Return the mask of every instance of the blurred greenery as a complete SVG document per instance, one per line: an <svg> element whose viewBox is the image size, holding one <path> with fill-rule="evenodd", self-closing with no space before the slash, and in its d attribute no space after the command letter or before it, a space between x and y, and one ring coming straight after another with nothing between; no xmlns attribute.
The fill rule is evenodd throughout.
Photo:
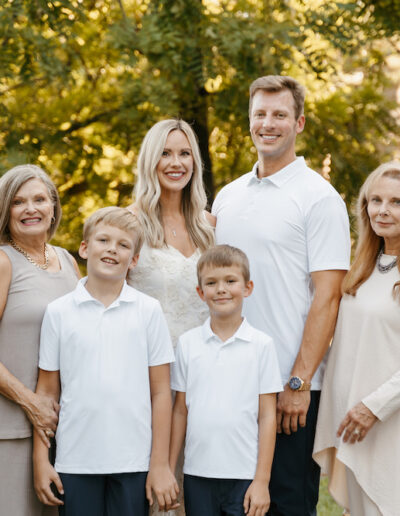
<svg viewBox="0 0 400 516"><path fill-rule="evenodd" d="M317 508L317 516L342 516L343 512L342 508L336 504L330 495L327 488L328 481L327 477L321 477L319 496L319 502Z"/></svg>
<svg viewBox="0 0 400 516"><path fill-rule="evenodd" d="M180 116L192 123L198 136L205 166L205 181L210 200L217 189L251 168L256 156L248 131L247 109L249 83L258 76L268 74L290 74L307 86L306 129L298 143L298 153L306 156L310 165L330 179L350 206L364 177L381 161L395 157L399 139L399 130L396 94L400 65L399 27L395 13L400 12L400 1L344 0L340 2L320 0L3 0L0 9L0 174L16 164L30 162L38 164L48 171L58 186L65 215L56 242L73 251L78 247L83 219L98 207L112 204L125 205L129 202L135 177L133 172L141 140L153 123L162 118Z"/></svg>

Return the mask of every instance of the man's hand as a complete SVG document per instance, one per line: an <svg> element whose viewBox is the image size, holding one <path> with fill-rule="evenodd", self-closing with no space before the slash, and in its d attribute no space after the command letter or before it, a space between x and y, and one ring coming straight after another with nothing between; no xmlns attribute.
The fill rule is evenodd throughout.
<svg viewBox="0 0 400 516"><path fill-rule="evenodd" d="M297 431L298 426L302 427L306 426L306 418L310 403L310 391L294 391L286 384L283 392L278 393L277 410L277 430L278 434L283 432L288 435Z"/></svg>
<svg viewBox="0 0 400 516"><path fill-rule="evenodd" d="M169 511L177 508L181 505L177 501L177 497L179 493L179 487L173 474L168 466L155 466L150 468L150 470L147 476L146 485L146 497L149 501L149 505L153 506L153 500L152 491L156 496L160 511Z"/></svg>
<svg viewBox="0 0 400 516"><path fill-rule="evenodd" d="M56 497L53 493L50 486L53 482L59 493L64 494L63 486L60 478L58 474L48 461L41 462L37 461L34 464L34 485L37 496L42 503L47 505L54 506L63 505L63 501Z"/></svg>
<svg viewBox="0 0 400 516"><path fill-rule="evenodd" d="M264 516L268 510L270 505L270 497L268 487L268 483L264 481L254 479L247 490L245 496L243 505L245 514L248 516Z"/></svg>

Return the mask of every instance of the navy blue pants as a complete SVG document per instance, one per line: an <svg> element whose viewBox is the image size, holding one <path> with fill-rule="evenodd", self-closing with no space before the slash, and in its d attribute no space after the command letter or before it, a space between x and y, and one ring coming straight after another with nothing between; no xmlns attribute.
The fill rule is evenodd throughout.
<svg viewBox="0 0 400 516"><path fill-rule="evenodd" d="M186 516L245 516L243 505L245 494L252 480L244 480L226 479L210 478L188 475L184 475L184 495Z"/></svg>
<svg viewBox="0 0 400 516"><path fill-rule="evenodd" d="M271 474L270 489L271 504L267 516L316 516L316 507L318 500L320 473L320 468L312 458L315 431L320 395L320 391L312 391L310 406L307 415L306 426L289 435L283 433L277 434L277 438Z"/></svg>
<svg viewBox="0 0 400 516"><path fill-rule="evenodd" d="M125 473L104 475L100 474L73 474L59 473L64 489L64 505L59 507L59 516L148 516L149 507L145 494L145 485L147 472L140 472L136 473Z"/></svg>

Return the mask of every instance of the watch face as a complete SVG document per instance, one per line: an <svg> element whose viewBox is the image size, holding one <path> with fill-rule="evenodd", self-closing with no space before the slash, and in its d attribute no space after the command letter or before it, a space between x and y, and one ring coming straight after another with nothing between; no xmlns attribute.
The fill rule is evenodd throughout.
<svg viewBox="0 0 400 516"><path fill-rule="evenodd" d="M293 390L297 390L301 387L302 383L301 379L297 377L291 377L289 381L289 387Z"/></svg>

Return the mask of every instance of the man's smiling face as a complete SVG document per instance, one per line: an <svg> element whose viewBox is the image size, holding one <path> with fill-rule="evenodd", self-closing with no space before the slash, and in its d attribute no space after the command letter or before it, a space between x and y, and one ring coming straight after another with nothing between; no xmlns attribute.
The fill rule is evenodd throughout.
<svg viewBox="0 0 400 516"><path fill-rule="evenodd" d="M281 164L281 168L285 166L295 159L295 147L296 135L303 131L305 120L303 114L296 120L294 100L292 94L288 89L277 92L270 92L262 90L258 90L253 97L250 116L250 130L253 141L258 153L259 160L269 160L277 162Z"/></svg>

